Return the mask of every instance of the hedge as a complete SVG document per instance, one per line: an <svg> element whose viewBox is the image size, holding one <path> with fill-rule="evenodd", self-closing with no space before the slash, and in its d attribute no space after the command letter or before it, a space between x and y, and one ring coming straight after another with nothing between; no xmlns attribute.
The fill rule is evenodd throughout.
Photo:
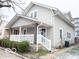
<svg viewBox="0 0 79 59"><path fill-rule="evenodd" d="M29 50L29 42L25 41L19 42L11 41L7 39L0 39L0 46L3 47L13 49L11 48L16 48L17 52L24 53L24 52L28 52Z"/></svg>

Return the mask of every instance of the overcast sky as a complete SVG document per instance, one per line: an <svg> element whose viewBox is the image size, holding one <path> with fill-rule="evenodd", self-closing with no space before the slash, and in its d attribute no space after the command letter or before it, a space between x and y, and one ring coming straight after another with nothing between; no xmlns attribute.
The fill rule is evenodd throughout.
<svg viewBox="0 0 79 59"><path fill-rule="evenodd" d="M79 0L26 0L26 4L27 3L24 7L29 4L30 1L34 1L40 3L54 7L58 8L60 11L65 13L66 12L71 11L73 17L79 17ZM10 20L15 14L11 8L10 10L7 8L0 8L0 15L4 15L6 20L7 17L7 20ZM22 0L22 1L23 1L24 0Z"/></svg>

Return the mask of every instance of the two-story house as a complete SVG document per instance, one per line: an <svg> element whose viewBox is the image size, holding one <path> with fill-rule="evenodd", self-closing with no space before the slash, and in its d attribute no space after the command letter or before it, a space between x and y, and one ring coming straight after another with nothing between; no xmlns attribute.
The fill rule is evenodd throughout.
<svg viewBox="0 0 79 59"><path fill-rule="evenodd" d="M55 48L61 45L61 42L65 42L63 41L67 40L71 43L69 44L73 44L74 42L74 26L68 18L64 16L64 15L61 11L54 7L49 6L34 2L31 2L27 7L25 10L25 12L21 15L15 15L11 21L6 25L6 30L5 34L7 34L4 36L10 38L10 40L17 41L22 41L26 40L30 42L30 43L37 44L37 45L40 44L46 48L46 49L51 50L53 48Z"/></svg>

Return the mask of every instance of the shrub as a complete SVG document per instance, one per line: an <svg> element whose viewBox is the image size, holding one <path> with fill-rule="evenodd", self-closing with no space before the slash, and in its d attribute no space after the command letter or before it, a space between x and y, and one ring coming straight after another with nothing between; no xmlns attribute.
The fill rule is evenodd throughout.
<svg viewBox="0 0 79 59"><path fill-rule="evenodd" d="M7 39L1 39L0 42L0 46L7 48L13 49L11 48L16 48L17 52L22 52L20 53L27 52L28 52L29 48L29 43L27 41L19 42L11 41Z"/></svg>
<svg viewBox="0 0 79 59"><path fill-rule="evenodd" d="M29 43L26 41L21 42L17 43L17 48L16 48L18 52L28 52L29 48Z"/></svg>
<svg viewBox="0 0 79 59"><path fill-rule="evenodd" d="M9 42L11 42L7 39L2 39L1 41L1 45L2 47L6 47L9 48Z"/></svg>

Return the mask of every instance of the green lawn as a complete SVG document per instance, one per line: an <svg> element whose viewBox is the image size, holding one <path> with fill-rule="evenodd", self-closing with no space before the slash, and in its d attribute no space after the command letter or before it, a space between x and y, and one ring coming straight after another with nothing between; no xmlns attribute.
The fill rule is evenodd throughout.
<svg viewBox="0 0 79 59"><path fill-rule="evenodd" d="M43 56L49 53L47 50L39 49L41 50L36 51L38 52L34 52L22 53L21 55L28 57L32 59L39 58L41 56Z"/></svg>

